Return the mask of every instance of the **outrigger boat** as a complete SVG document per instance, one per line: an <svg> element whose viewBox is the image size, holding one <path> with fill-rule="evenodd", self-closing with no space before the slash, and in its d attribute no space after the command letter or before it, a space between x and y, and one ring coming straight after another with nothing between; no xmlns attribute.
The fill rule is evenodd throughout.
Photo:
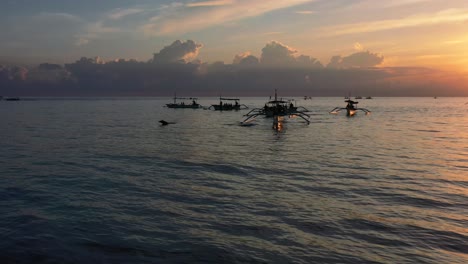
<svg viewBox="0 0 468 264"><path fill-rule="evenodd" d="M305 120L308 124L310 123L309 118L311 117L307 113L309 110L303 107L298 107L293 104L292 100L287 100L278 99L276 89L275 91L275 95L274 99L267 102L264 107L260 108L255 108L243 116L247 117L241 122L244 123L249 122L258 116L273 117L274 119L274 128L275 126L275 121L278 122L278 117L282 117L286 116L293 117L297 116Z"/></svg>
<svg viewBox="0 0 468 264"><path fill-rule="evenodd" d="M241 99L235 98L224 98L220 97L220 101L219 104L214 104L209 107L209 109L213 109L216 111L227 111L247 109L249 108L247 106L243 104L239 104L239 100ZM234 104L225 102L227 101L231 101L230 102L234 101Z"/></svg>
<svg viewBox="0 0 468 264"><path fill-rule="evenodd" d="M171 108L184 108L197 109L201 107L197 102L198 99L196 98L191 97L189 98L178 97L174 96L174 102L172 103L166 104L166 107ZM179 103L177 103L177 100L191 100L191 103L185 104L185 101L183 101Z"/></svg>
<svg viewBox="0 0 468 264"><path fill-rule="evenodd" d="M358 108L356 107L359 102L348 99L348 100L343 101L347 103L346 107L344 108L337 107L330 111L331 114L336 114L342 110L346 110L347 112L347 116L354 116L357 111L360 110L368 114L372 112L364 108Z"/></svg>
<svg viewBox="0 0 468 264"><path fill-rule="evenodd" d="M6 101L20 101L20 98L18 97L8 97L3 99Z"/></svg>

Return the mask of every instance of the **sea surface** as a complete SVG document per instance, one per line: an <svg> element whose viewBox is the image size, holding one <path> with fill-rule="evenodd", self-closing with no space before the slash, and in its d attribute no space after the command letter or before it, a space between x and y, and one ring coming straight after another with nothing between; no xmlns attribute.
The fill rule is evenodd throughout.
<svg viewBox="0 0 468 264"><path fill-rule="evenodd" d="M171 98L31 98L17 102L0 101L0 263L468 263L468 98L379 98L359 100L359 106L373 111L369 116L359 112L355 117L346 117L344 113L334 115L327 113L337 106L345 106L344 98L297 98L297 103L312 111L309 126L298 118L285 118L280 131L272 130L272 119L258 118L247 126L238 125L248 111L220 112L203 109L170 109L163 107ZM269 98L240 98L250 108L263 106ZM218 103L217 98L200 98L199 103L206 106ZM161 127L159 119L176 123Z"/></svg>

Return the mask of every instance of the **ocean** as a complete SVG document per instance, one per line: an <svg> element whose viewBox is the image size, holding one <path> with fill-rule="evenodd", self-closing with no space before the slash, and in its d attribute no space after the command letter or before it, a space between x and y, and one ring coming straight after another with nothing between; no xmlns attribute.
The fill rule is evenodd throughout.
<svg viewBox="0 0 468 264"><path fill-rule="evenodd" d="M249 126L238 125L249 110L222 112L200 109L169 109L164 107L172 98L31 98L14 102L0 100L0 263L468 263L468 98L377 98L360 101L359 106L373 111L369 116L359 112L353 117L346 117L345 113L334 115L327 113L335 107L345 105L343 98L297 98L297 103L312 111L309 126L298 118L286 118L280 131L272 130L272 120L259 117ZM250 108L263 106L269 98L240 98ZM217 98L200 98L199 103L206 106L218 103ZM162 127L158 120L175 123Z"/></svg>

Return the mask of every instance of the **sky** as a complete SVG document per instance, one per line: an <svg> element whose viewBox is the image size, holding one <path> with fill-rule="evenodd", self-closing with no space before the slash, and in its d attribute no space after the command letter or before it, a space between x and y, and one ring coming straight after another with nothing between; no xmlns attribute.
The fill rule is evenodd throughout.
<svg viewBox="0 0 468 264"><path fill-rule="evenodd" d="M168 1L164 0L138 0L134 1L116 0L40 0L2 0L0 4L0 57L14 59L27 59L39 61L70 62L84 56L99 56L108 60L119 58L147 60L155 53L176 40L193 40L203 45L198 55L199 60L208 62L223 61L231 64L235 56L246 52L259 57L262 49L269 41L278 41L306 55L316 58L326 66L334 55L346 56L358 51L368 51L381 54L386 58L380 66L420 66L462 71L468 70L468 0L390 0L386 1L364 0L214 0L207 1L191 0Z"/></svg>
<svg viewBox="0 0 468 264"><path fill-rule="evenodd" d="M35 95L139 95L171 95L177 90L217 97L221 86L233 94L260 95L274 88L288 88L288 92L295 95L339 96L354 93L384 96L468 96L468 0L181 0L177 1L159 0L0 0L0 94Z"/></svg>

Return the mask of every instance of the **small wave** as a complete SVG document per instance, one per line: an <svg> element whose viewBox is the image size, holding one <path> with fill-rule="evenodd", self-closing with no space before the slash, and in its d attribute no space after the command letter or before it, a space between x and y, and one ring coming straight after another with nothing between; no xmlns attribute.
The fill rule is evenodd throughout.
<svg viewBox="0 0 468 264"><path fill-rule="evenodd" d="M422 132L435 133L439 133L442 131L436 130L428 130L420 129L418 130L413 130L415 131Z"/></svg>

